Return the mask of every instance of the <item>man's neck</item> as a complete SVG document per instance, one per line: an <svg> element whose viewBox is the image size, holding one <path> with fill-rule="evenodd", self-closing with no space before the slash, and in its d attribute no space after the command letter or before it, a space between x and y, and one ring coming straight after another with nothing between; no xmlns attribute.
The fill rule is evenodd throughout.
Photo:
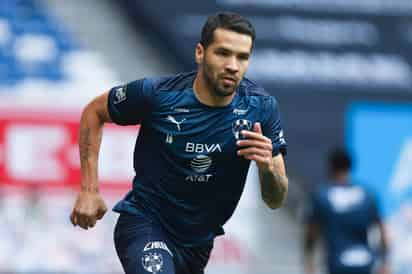
<svg viewBox="0 0 412 274"><path fill-rule="evenodd" d="M198 70L193 86L194 93L199 102L210 107L221 107L229 105L232 101L234 96L235 96L235 93L229 96L219 96L213 95L212 88L207 82L202 74L202 70Z"/></svg>

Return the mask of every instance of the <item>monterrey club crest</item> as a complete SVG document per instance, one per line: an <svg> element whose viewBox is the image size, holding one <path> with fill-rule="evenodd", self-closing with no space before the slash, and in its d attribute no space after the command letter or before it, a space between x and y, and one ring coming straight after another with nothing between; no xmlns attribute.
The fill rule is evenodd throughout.
<svg viewBox="0 0 412 274"><path fill-rule="evenodd" d="M252 129L252 122L248 120L244 119L238 119L232 123L232 131L236 139L239 140L245 138L239 133L243 130L246 130L251 131Z"/></svg>
<svg viewBox="0 0 412 274"><path fill-rule="evenodd" d="M114 104L117 104L122 102L126 100L127 99L126 96L126 88L125 86L121 86L121 87L116 88L115 93L115 97Z"/></svg>
<svg viewBox="0 0 412 274"><path fill-rule="evenodd" d="M163 258L161 254L159 253L153 252L152 252L145 254L142 258L142 262L143 268L147 271L151 273L156 274L162 271L163 263Z"/></svg>

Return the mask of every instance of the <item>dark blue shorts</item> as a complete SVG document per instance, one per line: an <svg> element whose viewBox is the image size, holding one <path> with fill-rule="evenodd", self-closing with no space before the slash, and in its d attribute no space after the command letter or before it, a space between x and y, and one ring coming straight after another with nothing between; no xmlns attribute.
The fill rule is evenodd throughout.
<svg viewBox="0 0 412 274"><path fill-rule="evenodd" d="M114 232L114 240L116 250L124 270L126 274L147 274L151 273L158 274L203 274L213 245L212 243L203 246L189 247L184 247L178 246L171 241L167 235L158 224L142 216L133 215L122 213L119 217Z"/></svg>

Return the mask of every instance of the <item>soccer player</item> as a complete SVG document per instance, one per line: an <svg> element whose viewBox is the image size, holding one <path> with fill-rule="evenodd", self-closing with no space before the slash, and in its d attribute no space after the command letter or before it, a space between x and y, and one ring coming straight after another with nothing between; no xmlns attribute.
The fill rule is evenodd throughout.
<svg viewBox="0 0 412 274"><path fill-rule="evenodd" d="M330 174L330 182L322 187L314 194L305 225L304 244L305 274L315 274L313 253L316 242L322 234L324 239L327 269L329 274L373 274L375 259L374 252L368 242L368 230L376 224L380 231L381 262L378 273L383 274L389 273L386 261L387 247L387 241L384 226L379 214L376 202L364 188L350 184L351 158L345 150L337 149L330 153L328 161Z"/></svg>
<svg viewBox="0 0 412 274"><path fill-rule="evenodd" d="M249 21L235 13L222 12L208 18L202 30L201 40L195 47L195 60L198 65L197 71L159 78L145 78L114 88L90 102L82 112L79 141L81 162L81 187L71 215L72 223L86 229L93 227L106 211L106 206L98 191L97 162L103 124L111 121L120 125L141 125L134 152L134 162L135 176L132 190L114 207L114 211L120 213L114 232L115 247L126 274L161 273L165 274L182 273L202 273L207 263L215 237L224 233L222 226L233 213L242 193L250 161L255 161L259 171L262 199L272 209L280 207L286 198L288 185L283 156L286 152L286 144L283 134L277 102L273 97L266 95L262 87L243 77L249 64L255 37L255 30Z"/></svg>

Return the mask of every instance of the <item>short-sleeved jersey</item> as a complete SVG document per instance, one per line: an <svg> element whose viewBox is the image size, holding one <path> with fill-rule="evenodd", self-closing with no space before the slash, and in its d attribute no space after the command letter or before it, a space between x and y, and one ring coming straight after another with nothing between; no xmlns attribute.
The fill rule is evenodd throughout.
<svg viewBox="0 0 412 274"><path fill-rule="evenodd" d="M359 186L349 185L326 184L320 188L318 192L313 196L311 206L307 216L307 221L318 224L325 241L328 266L330 270L369 267L374 263L374 254L369 246L367 234L372 225L378 221L379 217L378 209L375 199L363 188Z"/></svg>
<svg viewBox="0 0 412 274"><path fill-rule="evenodd" d="M223 234L222 226L232 214L241 196L250 161L238 156L237 151L236 138L241 137L239 130L252 127L255 122L261 122L263 134L273 141L273 155L286 152L286 144L283 134L276 100L271 96L265 95L263 89L246 79L242 80L231 103L223 107L210 107L198 101L192 88L197 73L193 72L167 77L136 80L126 85L113 88L109 94L108 108L112 121L121 125L141 124L140 131L135 145L134 160L135 177L133 181L133 189L113 208L117 212L123 212L145 215L160 223L173 239L183 245L189 246L198 245L211 240L217 235Z"/></svg>

